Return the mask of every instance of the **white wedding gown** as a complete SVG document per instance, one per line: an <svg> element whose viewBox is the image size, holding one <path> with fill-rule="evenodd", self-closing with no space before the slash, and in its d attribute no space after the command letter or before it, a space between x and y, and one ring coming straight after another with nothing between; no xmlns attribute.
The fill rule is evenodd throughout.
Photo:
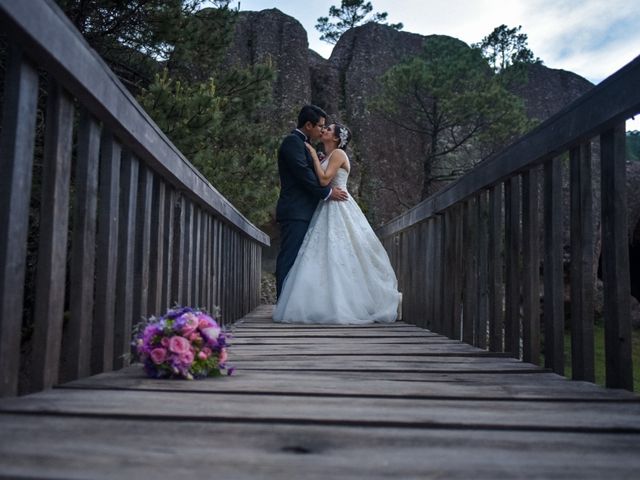
<svg viewBox="0 0 640 480"><path fill-rule="evenodd" d="M284 282L273 316L274 322L318 324L364 324L376 322L392 322L396 320L400 295L397 289L397 280L386 252L355 200L351 197L345 201L320 201L314 214L296 259ZM340 168L330 184L346 190L349 172ZM325 170L328 163L328 158L321 165Z"/></svg>

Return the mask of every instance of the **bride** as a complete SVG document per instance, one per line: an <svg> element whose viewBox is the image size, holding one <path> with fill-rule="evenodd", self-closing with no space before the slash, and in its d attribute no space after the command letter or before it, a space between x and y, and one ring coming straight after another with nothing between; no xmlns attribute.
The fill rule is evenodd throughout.
<svg viewBox="0 0 640 480"><path fill-rule="evenodd" d="M297 323L348 324L364 324L376 322L392 322L396 320L400 295L397 289L397 280L386 252L356 202L350 196L346 202L320 201L311 220L310 225L295 261L285 280L273 316L274 322ZM321 185L329 185L346 189L351 162L344 150L351 139L351 133L343 124L335 123L324 130L321 138L326 156L321 163L314 148L306 144L312 156L315 170Z"/></svg>

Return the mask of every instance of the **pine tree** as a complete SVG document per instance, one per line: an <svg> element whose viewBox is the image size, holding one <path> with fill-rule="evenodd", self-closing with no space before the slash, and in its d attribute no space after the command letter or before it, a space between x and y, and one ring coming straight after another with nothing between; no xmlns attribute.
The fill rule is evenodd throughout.
<svg viewBox="0 0 640 480"><path fill-rule="evenodd" d="M481 161L495 149L530 126L521 101L506 90L496 76L492 74L479 52L454 39L443 37L429 37L420 55L411 58L387 71L381 79L381 92L372 103L372 107L383 115L389 121L413 133L424 137L427 147L423 161L424 181L421 195L423 199L432 194L432 182L437 179L432 170L437 159L452 154L464 146L473 144L479 153L477 161Z"/></svg>
<svg viewBox="0 0 640 480"><path fill-rule="evenodd" d="M329 12L329 17L324 17L318 18L315 28L322 33L320 39L329 43L335 44L344 32L363 23L376 22L376 23L387 24L386 20L388 15L387 12L377 13L373 14L368 20L364 21L373 9L371 2L364 2L364 0L342 0L340 8L331 5ZM403 27L402 23L388 25L400 31ZM333 22L328 18L331 17L338 20Z"/></svg>
<svg viewBox="0 0 640 480"><path fill-rule="evenodd" d="M276 70L268 62L247 68L223 66L228 48L233 38L238 11L229 7L230 0L133 0L126 2L115 0L57 0L75 25L138 99L151 117L184 154L220 192L254 223L262 224L269 220L269 215L277 196L276 151L279 134L264 125L262 113L270 98ZM214 7L201 8L206 4Z"/></svg>
<svg viewBox="0 0 640 480"><path fill-rule="evenodd" d="M155 121L183 153L228 200L253 222L260 225L270 221L270 212L277 198L277 177L275 157L280 133L265 124L262 114L270 101L275 70L269 61L244 68L227 66L224 62L233 33L238 12L226 6L204 9L194 13L184 24L184 31L176 43L163 72L157 75L151 85L140 94L140 101Z"/></svg>
<svg viewBox="0 0 640 480"><path fill-rule="evenodd" d="M494 29L490 34L472 46L479 49L486 60L496 73L502 72L508 67L512 65L525 64L541 64L542 62L539 58L534 56L533 52L528 47L528 37L525 33L520 33L522 27L510 28L506 25L502 24Z"/></svg>

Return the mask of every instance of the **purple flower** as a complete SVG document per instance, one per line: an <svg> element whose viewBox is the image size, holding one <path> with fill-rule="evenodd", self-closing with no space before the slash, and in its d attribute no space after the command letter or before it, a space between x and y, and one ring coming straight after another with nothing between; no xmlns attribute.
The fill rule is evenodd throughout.
<svg viewBox="0 0 640 480"><path fill-rule="evenodd" d="M175 309L171 309L163 316L168 319L173 319L179 317L185 313L193 312L194 311L192 308L188 307L176 307Z"/></svg>
<svg viewBox="0 0 640 480"><path fill-rule="evenodd" d="M133 343L139 361L143 363L144 370L150 378L180 378L191 379L219 375L226 369L228 376L235 370L227 367L227 336L215 319L205 312L187 307L177 307L170 310L161 318L151 317L137 328ZM218 361L209 361L211 355Z"/></svg>

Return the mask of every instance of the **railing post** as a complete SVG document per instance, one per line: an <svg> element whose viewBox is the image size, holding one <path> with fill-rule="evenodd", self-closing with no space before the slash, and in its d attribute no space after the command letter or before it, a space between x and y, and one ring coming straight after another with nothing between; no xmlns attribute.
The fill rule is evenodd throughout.
<svg viewBox="0 0 640 480"><path fill-rule="evenodd" d="M163 250L164 254L163 265L163 277L164 279L162 291L162 302L163 308L168 308L173 306L176 302L172 295L173 277L175 273L173 256L174 252L173 244L174 240L174 230L175 226L174 221L176 198L176 190L171 186L167 184L165 195L164 216L164 224L163 237L164 241Z"/></svg>
<svg viewBox="0 0 640 480"><path fill-rule="evenodd" d="M91 350L91 340L93 321L95 277L95 249L97 218L98 180L101 127L84 108L80 116L80 126L75 176L76 191L70 273L70 289L69 294L70 308L69 331L67 339L67 346L65 379L72 380L90 375Z"/></svg>
<svg viewBox="0 0 640 480"><path fill-rule="evenodd" d="M173 243L174 251L172 255L173 264L172 269L173 273L172 277L171 296L171 301L180 305L184 304L184 278L185 240L184 231L185 233L185 200L183 195L177 193L175 201L174 226L173 231L174 236Z"/></svg>
<svg viewBox="0 0 640 480"><path fill-rule="evenodd" d="M427 322L428 318L428 308L424 308L428 292L429 283L427 279L428 272L427 225L426 221L416 225L417 233L417 243L416 251L415 268L417 275L416 285L414 290L415 294L415 299L408 298L407 292L403 292L402 319L405 320L405 306L411 302L411 310L412 314L417 320L416 325L426 328L428 328Z"/></svg>
<svg viewBox="0 0 640 480"><path fill-rule="evenodd" d="M489 188L489 224L488 276L489 340L489 350L495 352L503 352L503 324L504 320L503 301L503 286L502 277L503 266L502 247L503 243L502 226L502 201L502 183Z"/></svg>
<svg viewBox="0 0 640 480"><path fill-rule="evenodd" d="M431 281L427 283L425 301L427 305L427 319L426 317L427 326L430 330L435 331L435 322L436 308L435 304L436 282L432 280L435 279L436 267L436 255L435 251L436 247L435 234L435 223L436 221L434 217L431 217L426 220L426 235L427 239L426 243L427 255L427 278L431 279Z"/></svg>
<svg viewBox="0 0 640 480"><path fill-rule="evenodd" d="M193 280L194 296L193 305L199 306L202 304L201 285L202 275L201 277L202 257L202 221L203 213L200 208L196 208L195 213L195 234L194 232L195 250L193 272Z"/></svg>
<svg viewBox="0 0 640 480"><path fill-rule="evenodd" d="M401 240L400 249L401 259L400 263L401 267L401 279L398 280L402 282L402 290L408 293L408 296L412 296L411 292L414 285L413 280L414 274L414 270L412 267L412 261L408 252L412 251L414 247L414 239L411 231L409 230L401 233ZM406 320L414 324L418 323L417 320L412 314L413 306L410 302L408 309Z"/></svg>
<svg viewBox="0 0 640 480"><path fill-rule="evenodd" d="M443 319L445 323L442 333L452 339L455 330L454 326L455 318L454 314L455 292L455 277L456 273L454 269L455 258L454 257L454 237L455 231L454 226L453 211L450 209L445 211L443 216L444 236L444 266L443 273L444 277L443 290L444 303L443 301L444 312Z"/></svg>
<svg viewBox="0 0 640 480"><path fill-rule="evenodd" d="M121 221L118 231L119 235L115 317L114 358L114 368L118 369L129 365L129 358L133 317L133 300L135 239L136 207L139 167L139 161L129 152L125 152L122 157L120 210L119 217Z"/></svg>
<svg viewBox="0 0 640 480"><path fill-rule="evenodd" d="M434 220L434 233L433 237L434 243L434 261L435 269L434 282L435 286L434 291L434 321L433 325L434 331L441 334L443 330L443 274L443 239L442 235L443 229L443 220L441 215L437 215Z"/></svg>
<svg viewBox="0 0 640 480"><path fill-rule="evenodd" d="M214 235L215 239L214 248L214 270L215 292L215 304L221 307L222 299L222 267L223 263L222 252L222 225L220 220L214 218Z"/></svg>
<svg viewBox="0 0 640 480"><path fill-rule="evenodd" d="M592 196L591 153L590 143L584 143L570 150L571 226L571 339L572 379L595 382L594 363L594 277L593 273L594 247Z"/></svg>
<svg viewBox="0 0 640 480"><path fill-rule="evenodd" d="M474 327L476 327L477 310L477 261L475 244L477 232L477 215L475 211L476 205L476 199L472 198L464 202L464 233L465 279L463 301L463 316L462 339L465 343L474 344Z"/></svg>
<svg viewBox="0 0 640 480"><path fill-rule="evenodd" d="M164 211L165 205L165 184L158 175L154 175L151 220L151 225L149 259L150 264L148 310L152 315L162 315L166 306L162 304L163 269L164 253L164 227L165 215Z"/></svg>
<svg viewBox="0 0 640 480"><path fill-rule="evenodd" d="M194 206L191 200L185 197L184 223L185 222L183 234L184 238L184 242L185 254L183 266L183 304L193 304L193 288L192 281L193 259L193 234L194 212Z"/></svg>
<svg viewBox="0 0 640 480"><path fill-rule="evenodd" d="M514 176L505 182L505 313L505 351L509 352L516 358L520 358L520 297L521 293L520 270L520 248L521 244L520 227L520 212L521 208L520 180L519 176Z"/></svg>
<svg viewBox="0 0 640 480"><path fill-rule="evenodd" d="M453 318L454 322L453 329L453 338L457 340L461 340L462 324L462 305L464 281L463 240L463 226L462 209L460 205L453 206L454 224L454 284L453 288L454 292Z"/></svg>
<svg viewBox="0 0 640 480"><path fill-rule="evenodd" d="M540 364L540 256L539 252L540 244L539 199L539 168L535 167L524 173L522 178L523 230L523 318L522 322L523 330L523 361L536 364Z"/></svg>
<svg viewBox="0 0 640 480"><path fill-rule="evenodd" d="M488 242L487 221L485 220L486 204L486 191L482 191L477 194L476 217L477 239L475 243L476 255L478 272L477 291L476 297L477 303L476 326L476 345L480 348L486 349L487 345L487 332L489 311L488 310L488 271L487 258Z"/></svg>
<svg viewBox="0 0 640 480"><path fill-rule="evenodd" d="M397 269L398 289L406 293L407 299L406 310L404 320L415 324L416 319L411 316L412 308L409 291L411 282L407 278L410 274L411 270L411 266L408 253L409 249L407 234L407 232L400 232L398 236L397 255Z"/></svg>
<svg viewBox="0 0 640 480"><path fill-rule="evenodd" d="M99 211L96 266L96 284L99 291L95 301L95 321L92 333L92 374L113 370L114 325L117 255L118 225L118 203L120 183L120 166L121 148L109 131L103 129L101 143L100 175L99 184Z"/></svg>
<svg viewBox="0 0 640 480"><path fill-rule="evenodd" d="M18 392L18 382L22 318L29 208L35 133L38 89L38 73L23 57L19 48L12 47L8 50L5 79L4 105L2 115L2 129L0 133L0 223L0 363L0 396L15 396Z"/></svg>
<svg viewBox="0 0 640 480"><path fill-rule="evenodd" d="M563 238L562 234L563 216L561 200L562 190L562 166L560 158L555 158L544 164L544 227L545 237L544 246L545 250L544 269L544 316L545 344L544 348L545 362L545 367L549 368L560 375L564 375L564 293L563 270Z"/></svg>
<svg viewBox="0 0 640 480"><path fill-rule="evenodd" d="M36 391L50 388L58 381L61 350L66 276L69 196L74 109L71 97L56 82L50 82L47 100L47 111L41 197L36 292L34 312L34 330L33 353L29 388Z"/></svg>
<svg viewBox="0 0 640 480"><path fill-rule="evenodd" d="M210 292L209 285L209 267L210 245L210 230L209 226L210 216L207 212L203 212L203 245L202 250L203 250L201 263L202 281L202 298L201 303L206 309L210 309L210 300L209 296ZM251 293L247 291L247 297Z"/></svg>
<svg viewBox="0 0 640 480"><path fill-rule="evenodd" d="M633 390L631 331L630 310L630 289L626 187L625 142L624 123L601 134L602 231L602 269L604 288L604 313L606 369L606 383L608 387Z"/></svg>
<svg viewBox="0 0 640 480"><path fill-rule="evenodd" d="M149 289L149 274L150 268L149 264L151 237L151 214L153 190L153 174L146 166L140 165L139 172L138 197L136 203L137 208L136 219L136 242L134 259L134 278L133 321L136 323L148 315L150 311L148 307Z"/></svg>

